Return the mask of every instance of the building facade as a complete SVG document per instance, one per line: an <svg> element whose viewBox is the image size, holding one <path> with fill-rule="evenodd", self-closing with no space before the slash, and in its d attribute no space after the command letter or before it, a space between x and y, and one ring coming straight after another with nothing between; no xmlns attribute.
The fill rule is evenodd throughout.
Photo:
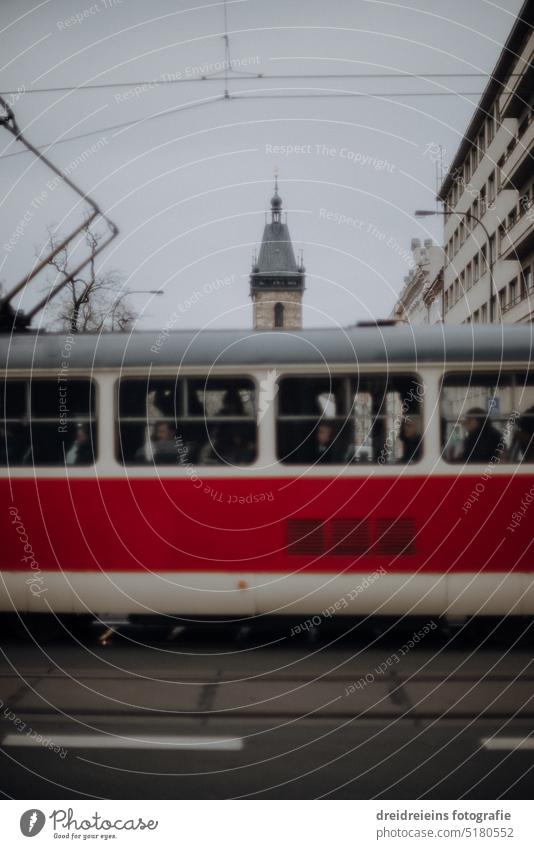
<svg viewBox="0 0 534 849"><path fill-rule="evenodd" d="M444 247L445 253L443 306L445 323L530 322L534 321L534 123L533 116L534 94L534 0L525 1L441 187L438 198L444 203Z"/></svg>
<svg viewBox="0 0 534 849"><path fill-rule="evenodd" d="M439 246L435 245L431 239L425 240L422 246L420 239L412 239L411 248L413 259L413 266L408 274L404 279L404 286L392 311L391 318L401 322L416 324L435 324L443 321L443 249Z"/></svg>
<svg viewBox="0 0 534 849"><path fill-rule="evenodd" d="M296 261L287 223L282 220L282 200L278 193L278 186L276 180L274 194L271 200L271 219L265 226L259 255L254 262L250 278L250 291L253 307L253 329L265 330L278 329L296 330L302 328L302 301L305 285L305 270L302 264Z"/></svg>

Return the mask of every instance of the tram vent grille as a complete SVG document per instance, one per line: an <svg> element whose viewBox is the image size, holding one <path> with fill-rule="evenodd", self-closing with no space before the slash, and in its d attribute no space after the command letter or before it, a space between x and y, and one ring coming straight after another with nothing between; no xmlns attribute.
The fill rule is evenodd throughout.
<svg viewBox="0 0 534 849"><path fill-rule="evenodd" d="M372 520L360 518L346 518L329 520L311 519L292 519L287 521L287 550L290 555L358 556L375 555L412 555L416 553L416 521L408 518L387 518Z"/></svg>
<svg viewBox="0 0 534 849"><path fill-rule="evenodd" d="M331 537L330 535L331 554L343 555L364 554L369 553L371 542L371 534L369 521L362 519L333 519L330 525Z"/></svg>
<svg viewBox="0 0 534 849"><path fill-rule="evenodd" d="M404 518L400 519L390 518L392 519L377 519L375 527L375 543L377 552L381 554L397 554L406 555L415 554L416 550L416 531L415 522L411 519Z"/></svg>
<svg viewBox="0 0 534 849"><path fill-rule="evenodd" d="M322 520L304 519L296 519L287 521L287 546L290 554L319 554L323 552L325 548L325 543L324 524Z"/></svg>

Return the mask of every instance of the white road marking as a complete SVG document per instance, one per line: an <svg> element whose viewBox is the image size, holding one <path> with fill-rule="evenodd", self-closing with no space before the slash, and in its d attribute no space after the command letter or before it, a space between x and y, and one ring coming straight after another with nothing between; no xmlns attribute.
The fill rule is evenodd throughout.
<svg viewBox="0 0 534 849"><path fill-rule="evenodd" d="M492 751L534 750L534 737L529 737L525 738L519 737L495 737L491 738L483 738L481 742L486 749Z"/></svg>
<svg viewBox="0 0 534 849"><path fill-rule="evenodd" d="M33 736L23 736L19 734L12 733L6 735L3 739L1 745L18 747L43 746L43 737L48 747L53 746L68 748L97 749L159 749L211 751L241 751L245 744L242 738L224 737L165 735L148 736L138 740L108 735L94 734L64 734L49 736L39 735L41 740Z"/></svg>

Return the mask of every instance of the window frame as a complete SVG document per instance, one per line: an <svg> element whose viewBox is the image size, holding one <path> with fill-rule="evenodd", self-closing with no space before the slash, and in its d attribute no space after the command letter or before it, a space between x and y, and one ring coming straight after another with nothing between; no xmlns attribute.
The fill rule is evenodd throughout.
<svg viewBox="0 0 534 849"><path fill-rule="evenodd" d="M121 446L121 427L123 422L129 424L143 424L147 426L152 423L147 417L133 416L120 417L120 386L123 381L134 381L144 383L145 387L151 381L170 381L183 383L182 392L184 407L187 400L187 381L205 380L203 381L247 381L251 384L254 394L254 416L191 416L171 417L162 415L155 417L154 421L169 421L173 423L180 420L190 423L198 423L209 421L220 423L239 422L254 423L255 427L254 459L249 463L244 464L243 468L250 468L258 462L261 450L260 437L260 428L258 420L258 407L259 393L258 381L255 375L248 373L211 372L208 376L205 372L196 372L177 374L148 372L144 374L123 374L115 380L112 388L113 394L113 415L112 424L114 433L112 451L114 461L122 468L148 468L186 470L186 465L179 462L139 462L124 459ZM217 465L191 463L204 471L229 468L228 464L222 462Z"/></svg>
<svg viewBox="0 0 534 849"><path fill-rule="evenodd" d="M524 365L502 367L497 365L493 368L489 367L479 368L468 371L461 371L457 369L447 370L443 372L439 380L438 389L438 413L440 421L443 421L442 410L444 382L450 378L471 378L471 385L476 387L476 381L479 376L486 377L493 375L515 377L519 373L529 374L528 366ZM512 466L516 470L534 465L534 461L526 461L522 459L517 461L500 459L498 464L496 464L492 474L503 465L507 475ZM462 465L462 461L447 459L444 454L445 446L442 433L440 427L439 440L439 457L441 462L445 463L447 467L453 466L458 467ZM490 461L482 461L465 462L464 466L468 469L480 467L487 467ZM503 417L504 421L510 420L513 410ZM518 384L514 383L513 388L515 393ZM488 421L492 421L491 415L487 414ZM461 422L459 417L457 423ZM514 405L516 400L514 395ZM523 415L519 411L519 416ZM534 381L532 387L534 388Z"/></svg>
<svg viewBox="0 0 534 849"><path fill-rule="evenodd" d="M94 376L90 377L76 373L64 376L64 382L84 382L91 386L90 397L94 397L94 412L82 415L71 415L67 417L65 425L74 425L79 422L89 425L91 437L92 461L85 463L68 464L64 462L55 463L35 461L33 457L29 463L20 462L12 463L7 458L5 463L0 462L0 469L21 469L25 470L34 468L65 469L86 469L93 468L97 463L101 454L100 437L101 403L99 383ZM51 375L37 375L33 374L29 376L4 374L0 379L2 386L11 383L25 383L25 414L23 418L16 418L4 416L4 408L0 409L0 421L6 428L10 424L21 424L28 429L31 435L34 424L38 426L44 424L60 426L59 407L58 397L58 415L52 416L35 417L31 410L32 398L30 387L32 383L49 383L58 387L60 382L58 373ZM33 442L32 435L28 448L32 448Z"/></svg>
<svg viewBox="0 0 534 849"><path fill-rule="evenodd" d="M278 428L281 421L310 421L318 417L314 414L286 414L281 418L280 411L280 383L285 379L320 380L329 379L344 379L351 382L356 379L379 378L385 377L383 371L371 370L361 370L357 373L345 370L339 371L335 370L324 372L301 373L294 371L288 371L279 376L277 383L276 401L274 413L274 458L276 463L285 468L293 466L317 470L317 463L311 462L290 460L286 462L280 457ZM411 467L419 467L421 463L426 457L428 438L425 426L425 391L419 399L419 415L422 425L422 431L419 446L419 456L410 462L404 463L400 460L388 463L381 463L377 460L359 463L354 461L328 463L326 468L348 468L355 470L361 467L369 471L383 468L387 470L396 469L405 469ZM410 379L419 386L427 387L419 372L399 370L394 369L387 372L386 383L392 378L399 378ZM339 416L324 416L325 421L335 421L342 420L344 424L351 421L350 412ZM348 403L352 397L351 410L354 402L349 383ZM382 420L387 419L387 414L381 414L375 418Z"/></svg>

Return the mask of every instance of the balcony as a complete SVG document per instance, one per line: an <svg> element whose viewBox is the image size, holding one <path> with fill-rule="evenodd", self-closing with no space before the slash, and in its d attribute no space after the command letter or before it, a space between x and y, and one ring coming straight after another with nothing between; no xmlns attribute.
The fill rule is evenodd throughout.
<svg viewBox="0 0 534 849"><path fill-rule="evenodd" d="M517 102L521 102L523 98L522 90L528 82L526 78L534 60L534 31L525 43L517 60L511 70L510 75L506 82L506 90L501 94L499 102L499 109L501 116L507 116L514 113L517 107Z"/></svg>
<svg viewBox="0 0 534 849"><path fill-rule="evenodd" d="M534 119L531 113L529 113L529 118L523 127L519 129L515 139L515 146L506 159L501 170L501 186L504 188L515 188L523 182L533 170L534 166L533 148L534 146Z"/></svg>
<svg viewBox="0 0 534 849"><path fill-rule="evenodd" d="M525 293L521 293L516 296L514 300L505 304L502 309L503 321L510 323L528 322L533 320L534 314L534 285L529 287Z"/></svg>
<svg viewBox="0 0 534 849"><path fill-rule="evenodd" d="M511 228L508 229L501 240L500 253L500 258L505 260L510 259L521 259L531 251L534 245L534 204L527 209L523 209L522 214L516 221Z"/></svg>
<svg viewBox="0 0 534 849"><path fill-rule="evenodd" d="M473 222L473 227L470 232L466 232L466 236L457 249L451 260L447 261L445 265L447 283L459 274L478 252L487 247L487 237L485 231L479 224ZM498 193L491 208L486 207L483 213L482 221L490 234L496 233L499 224L504 221L517 204L517 192L513 190L505 190ZM458 216L454 216L456 221L460 220Z"/></svg>

